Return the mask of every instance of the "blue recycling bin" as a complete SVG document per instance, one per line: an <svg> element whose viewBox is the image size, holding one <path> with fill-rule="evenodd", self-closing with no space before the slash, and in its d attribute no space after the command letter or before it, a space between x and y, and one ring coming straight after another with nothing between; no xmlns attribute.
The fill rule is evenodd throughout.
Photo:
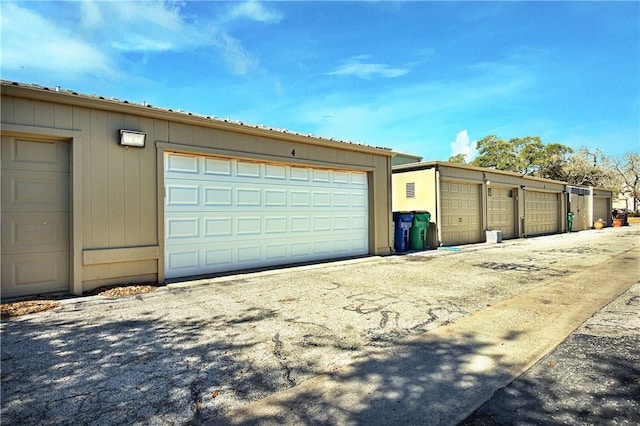
<svg viewBox="0 0 640 426"><path fill-rule="evenodd" d="M408 247L409 239L409 231L412 226L413 220L413 214L404 212L396 212L398 213L393 213L393 217L395 225L394 238L394 250L397 252L403 252L407 251Z"/></svg>

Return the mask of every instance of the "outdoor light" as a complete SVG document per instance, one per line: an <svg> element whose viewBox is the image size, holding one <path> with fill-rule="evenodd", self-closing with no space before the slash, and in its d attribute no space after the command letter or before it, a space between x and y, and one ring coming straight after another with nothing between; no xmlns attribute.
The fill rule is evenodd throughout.
<svg viewBox="0 0 640 426"><path fill-rule="evenodd" d="M124 146L143 147L145 146L145 139L146 135L144 132L129 130L120 129L120 145Z"/></svg>

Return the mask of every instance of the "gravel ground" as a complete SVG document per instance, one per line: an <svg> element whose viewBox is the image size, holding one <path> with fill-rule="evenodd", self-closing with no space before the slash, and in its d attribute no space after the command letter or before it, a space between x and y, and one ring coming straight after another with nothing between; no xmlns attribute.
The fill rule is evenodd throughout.
<svg viewBox="0 0 640 426"><path fill-rule="evenodd" d="M626 227L509 241L501 244L464 246L457 252L438 250L400 256L362 259L268 273L232 276L210 280L208 285L162 287L155 292L116 299L93 297L64 301L59 308L46 312L14 318L2 322L2 420L8 424L159 424L206 423L229 411L296 385L316 375L334 371L361 358L377 348L392 346L411 336L418 335L563 276L604 261L639 245L640 228Z"/></svg>

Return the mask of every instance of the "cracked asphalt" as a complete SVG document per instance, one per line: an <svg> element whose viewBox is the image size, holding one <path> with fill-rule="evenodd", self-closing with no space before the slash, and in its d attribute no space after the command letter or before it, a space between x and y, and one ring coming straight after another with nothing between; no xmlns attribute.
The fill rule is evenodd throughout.
<svg viewBox="0 0 640 426"><path fill-rule="evenodd" d="M317 376L339 372L353 364L365 362L382 350L389 352L410 340L565 277L605 262L640 245L640 227L625 227L508 241L498 244L461 246L459 251L436 250L389 257L375 257L172 284L151 293L119 299L108 299L98 296L66 300L57 310L4 320L1 325L1 423L25 425L218 424L227 423L234 412L253 403L294 388ZM601 333L607 337L616 323L604 323ZM639 315L640 306L632 305L623 315ZM619 272L638 275L638 269ZM636 325L631 332L637 338L638 330ZM483 421L496 417L487 413Z"/></svg>

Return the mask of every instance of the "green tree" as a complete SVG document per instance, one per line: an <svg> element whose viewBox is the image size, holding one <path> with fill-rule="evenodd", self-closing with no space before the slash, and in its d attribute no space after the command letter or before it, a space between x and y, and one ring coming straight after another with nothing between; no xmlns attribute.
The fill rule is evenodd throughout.
<svg viewBox="0 0 640 426"><path fill-rule="evenodd" d="M451 156L447 161L447 162L457 164L466 164L466 154L458 154Z"/></svg>
<svg viewBox="0 0 640 426"><path fill-rule="evenodd" d="M507 141L495 135L490 135L477 142L478 156L470 163L476 166L516 172L525 175L542 177L552 179L561 179L563 167L567 161L567 157L573 150L569 147L558 143L544 144L539 136L534 137L514 138Z"/></svg>

